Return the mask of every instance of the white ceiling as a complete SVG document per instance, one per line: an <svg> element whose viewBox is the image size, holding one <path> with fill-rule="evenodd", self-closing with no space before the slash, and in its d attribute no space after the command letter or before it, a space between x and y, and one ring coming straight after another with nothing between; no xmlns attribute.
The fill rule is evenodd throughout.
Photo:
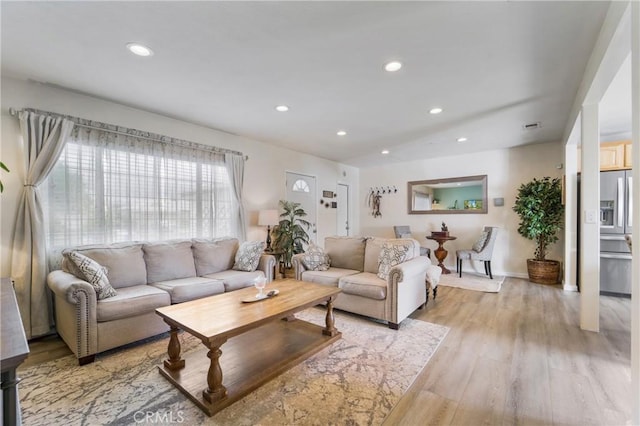
<svg viewBox="0 0 640 426"><path fill-rule="evenodd" d="M386 161L402 161L560 140L588 59L606 13L609 2L184 2L2 2L2 74L47 83L363 168ZM156 53L150 58L134 57L124 47L131 40L149 45ZM389 60L401 60L405 66L397 73L386 73L382 66ZM523 124L541 121L542 129L523 131ZM290 106L290 112L278 113L273 108L281 103ZM434 105L445 109L441 115L427 114ZM347 130L348 136L336 136L339 129ZM461 135L470 139L464 143L455 142ZM392 152L382 157L382 148Z"/></svg>

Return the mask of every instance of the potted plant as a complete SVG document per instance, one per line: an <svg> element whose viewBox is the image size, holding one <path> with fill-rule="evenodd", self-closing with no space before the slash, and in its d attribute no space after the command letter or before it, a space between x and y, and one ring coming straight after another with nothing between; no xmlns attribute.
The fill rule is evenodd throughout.
<svg viewBox="0 0 640 426"><path fill-rule="evenodd" d="M560 261L546 259L548 246L558 240L558 231L562 229L564 220L564 207L562 203L562 191L560 179L556 178L545 177L539 180L534 178L531 182L520 185L513 210L521 217L518 229L519 234L536 242L535 258L527 260L527 267L530 281L542 284L557 284L560 270Z"/></svg>
<svg viewBox="0 0 640 426"><path fill-rule="evenodd" d="M282 260L287 269L292 268L291 260L294 254L301 253L304 251L303 244L308 244L309 237L306 231L311 224L303 218L307 215L300 203L282 200L280 200L279 205L283 211L280 215L280 219L279 224L275 225L272 232L276 251L282 252Z"/></svg>
<svg viewBox="0 0 640 426"><path fill-rule="evenodd" d="M11 172L10 171L6 165L2 162L0 160L0 169L1 169L7 172ZM4 189L4 186L1 180L0 181L0 193L2 193Z"/></svg>

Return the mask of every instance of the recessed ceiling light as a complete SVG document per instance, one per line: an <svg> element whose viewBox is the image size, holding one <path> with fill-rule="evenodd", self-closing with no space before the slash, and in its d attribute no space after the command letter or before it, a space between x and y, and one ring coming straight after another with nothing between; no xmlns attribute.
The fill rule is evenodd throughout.
<svg viewBox="0 0 640 426"><path fill-rule="evenodd" d="M402 63L397 61L394 61L387 63L384 67L386 71L391 72L395 72L401 69L402 67Z"/></svg>
<svg viewBox="0 0 640 426"><path fill-rule="evenodd" d="M457 142L466 142L467 140L467 138L465 137L461 137L457 139Z"/></svg>
<svg viewBox="0 0 640 426"><path fill-rule="evenodd" d="M150 48L141 44L132 42L133 43L128 43L126 46L133 54L144 57L152 56L155 53Z"/></svg>
<svg viewBox="0 0 640 426"><path fill-rule="evenodd" d="M381 154L385 155L388 154L389 154L389 150L385 150L387 149L383 150L382 149Z"/></svg>
<svg viewBox="0 0 640 426"><path fill-rule="evenodd" d="M438 114L444 111L443 110L443 109L439 107L435 107L429 110L430 115L431 114Z"/></svg>
<svg viewBox="0 0 640 426"><path fill-rule="evenodd" d="M337 132L337 135L340 136L344 136L348 133L346 132L347 131L341 130Z"/></svg>
<svg viewBox="0 0 640 426"><path fill-rule="evenodd" d="M279 105L274 108L279 112L285 112L289 110L289 107L285 105Z"/></svg>

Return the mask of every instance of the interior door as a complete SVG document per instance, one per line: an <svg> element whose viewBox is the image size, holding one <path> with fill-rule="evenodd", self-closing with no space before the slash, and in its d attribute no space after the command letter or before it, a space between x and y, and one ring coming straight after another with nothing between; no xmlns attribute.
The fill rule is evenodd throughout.
<svg viewBox="0 0 640 426"><path fill-rule="evenodd" d="M311 225L307 231L310 242L316 242L316 237L317 231L316 226L317 208L315 200L317 199L316 194L316 177L290 172L286 172L286 200L300 203L302 207L307 214L305 218Z"/></svg>
<svg viewBox="0 0 640 426"><path fill-rule="evenodd" d="M345 184L338 184L336 194L337 209L336 220L336 235L341 236L349 236L349 186Z"/></svg>

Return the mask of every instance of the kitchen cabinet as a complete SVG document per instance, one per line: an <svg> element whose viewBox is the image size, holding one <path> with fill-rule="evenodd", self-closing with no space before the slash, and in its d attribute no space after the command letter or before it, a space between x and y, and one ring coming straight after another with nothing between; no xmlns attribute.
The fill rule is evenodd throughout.
<svg viewBox="0 0 640 426"><path fill-rule="evenodd" d="M624 166L625 168L630 169L632 168L632 145L631 141L628 141L625 145Z"/></svg>
<svg viewBox="0 0 640 426"><path fill-rule="evenodd" d="M601 143L600 148L600 170L603 171L624 169L625 149L624 143L616 142L607 142L605 143Z"/></svg>
<svg viewBox="0 0 640 426"><path fill-rule="evenodd" d="M630 140L621 140L623 141L602 142L600 145L600 171L623 170L632 168L631 153L632 146ZM577 171L581 173L581 150L578 146L577 152L578 158Z"/></svg>

